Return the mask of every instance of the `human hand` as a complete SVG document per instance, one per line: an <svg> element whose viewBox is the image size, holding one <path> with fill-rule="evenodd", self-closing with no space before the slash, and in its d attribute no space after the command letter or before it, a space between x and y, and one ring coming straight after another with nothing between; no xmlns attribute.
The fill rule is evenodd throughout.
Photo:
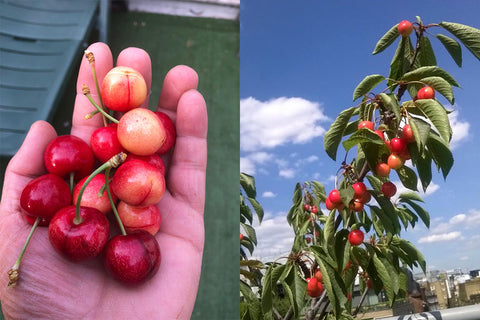
<svg viewBox="0 0 480 320"><path fill-rule="evenodd" d="M19 198L24 187L31 179L46 173L43 161L43 152L49 141L56 137L55 129L43 120L33 124L21 148L9 163L5 175L0 211L0 300L5 319L190 319L196 296L200 276L204 238L203 216L205 196L205 178L207 155L207 115L205 101L197 90L198 76L190 67L177 66L168 73L163 85L158 104L158 110L167 113L176 124L177 136L173 153L165 157L167 190L158 205L162 216L161 228L156 236L161 250L161 263L157 274L144 284L134 287L125 286L107 275L99 259L78 264L70 262L58 254L49 243L47 227L37 228L27 249L20 268L20 278L16 286L7 288L8 278L7 273L16 260L31 227L22 217ZM99 115L87 120L83 117L94 109L82 92L82 84L87 84L96 100L95 87L88 62L83 58L80 68L77 84L77 95L73 117L71 134L79 137L89 143L92 132L104 124ZM121 52L117 60L117 65L131 66L141 72L145 79L150 92L151 70L150 58L146 52L137 48L128 48ZM90 46L89 50L95 54L96 71L100 83L105 75L113 66L112 54L105 44L97 43Z"/></svg>

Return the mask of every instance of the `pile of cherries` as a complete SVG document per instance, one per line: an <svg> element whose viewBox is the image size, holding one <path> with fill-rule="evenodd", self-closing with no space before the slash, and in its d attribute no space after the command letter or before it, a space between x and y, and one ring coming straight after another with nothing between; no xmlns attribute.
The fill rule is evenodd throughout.
<svg viewBox="0 0 480 320"><path fill-rule="evenodd" d="M84 85L83 92L95 107L95 111L85 116L87 119L95 116L102 117L105 125L92 133L89 144L77 137L70 135L59 136L49 142L44 152L44 163L48 173L32 180L25 186L20 199L20 205L25 218L33 227L16 263L9 272L11 286L18 281L20 261L36 226L47 226L50 243L56 251L72 262L79 262L100 257L108 273L122 283L131 284L143 283L158 271L161 258L159 244L154 236L159 231L161 218L157 204L165 193L165 166L161 156L169 151L175 143L176 135L174 124L168 115L160 111L155 112L140 107L147 98L147 85L142 75L130 67L116 67L109 71L99 88L96 78L93 53L86 51L86 57L90 62L96 85L101 91L98 105L91 97L89 88ZM119 232L110 226L111 220L118 225Z"/></svg>

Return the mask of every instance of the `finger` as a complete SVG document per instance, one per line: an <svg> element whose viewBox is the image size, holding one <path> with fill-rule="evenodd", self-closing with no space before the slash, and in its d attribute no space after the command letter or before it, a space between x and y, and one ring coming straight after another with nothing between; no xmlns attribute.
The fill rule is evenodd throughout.
<svg viewBox="0 0 480 320"><path fill-rule="evenodd" d="M203 213L205 188L205 175L207 160L207 138L208 121L205 101L202 95L197 91L192 89L184 93L180 98L178 102L176 128L177 132L176 143L170 166L167 184L169 187L169 191L174 198L180 198L190 204L192 208Z"/></svg>
<svg viewBox="0 0 480 320"><path fill-rule="evenodd" d="M9 163L6 170L5 175L2 196L2 208L1 213L14 212L19 205L18 200L23 189L28 182L34 178L46 173L44 162L44 151L49 142L57 136L54 128L48 123L44 121L38 121L33 123L22 145L19 150Z"/></svg>
<svg viewBox="0 0 480 320"><path fill-rule="evenodd" d="M151 91L151 81L152 77L151 60L149 54L144 50L139 48L131 47L123 50L119 55L117 61L117 66L126 66L134 69L140 72L144 78L147 86L147 98L141 107L148 107L149 102L149 98Z"/></svg>
<svg viewBox="0 0 480 320"><path fill-rule="evenodd" d="M165 109L175 111L177 107L180 98L183 94L189 90L193 89L197 89L198 83L198 76L196 72L191 68L183 65L179 65L171 69L167 74L163 83L162 89L160 95L158 105L158 109Z"/></svg>
<svg viewBox="0 0 480 320"><path fill-rule="evenodd" d="M91 68L87 59L83 56L79 71L77 82L77 93L75 102L75 106L73 114L71 134L81 138L89 144L90 142L90 137L94 130L102 126L103 122L101 115L99 113L90 119L85 119L85 115L86 115L95 110L95 108L81 91L84 84L90 88L91 95L98 105L98 96ZM95 68L99 85L100 87L105 75L113 68L113 61L111 52L108 46L103 43L95 43L91 45L86 49L90 51L94 54L95 62Z"/></svg>

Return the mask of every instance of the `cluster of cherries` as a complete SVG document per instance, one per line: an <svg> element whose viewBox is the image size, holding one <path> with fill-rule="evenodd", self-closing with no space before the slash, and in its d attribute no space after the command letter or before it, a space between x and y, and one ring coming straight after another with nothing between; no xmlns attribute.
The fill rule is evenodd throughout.
<svg viewBox="0 0 480 320"><path fill-rule="evenodd" d="M311 297L316 298L314 297L318 297L322 294L323 290L323 286L322 282L323 278L321 271L318 269L314 271L314 276L310 278L306 278L307 284L307 294Z"/></svg>
<svg viewBox="0 0 480 320"><path fill-rule="evenodd" d="M114 278L125 284L139 284L150 278L158 271L161 258L159 244L154 236L159 231L161 218L157 204L165 193L165 166L161 156L169 151L175 143L176 135L174 124L167 114L140 107L147 97L147 87L143 76L137 71L128 67L115 67L106 75L101 85L99 106L91 97L89 88L84 85L83 92L97 109L85 117L90 118L99 113L104 117L104 126L93 132L90 139L90 146L80 138L70 135L59 136L49 142L44 152L44 163L48 173L30 181L22 191L20 205L25 218L33 227L22 251L13 268L9 272L11 286L18 281L20 261L36 226L47 226L50 243L56 251L71 261L78 262L101 257L106 270ZM113 232L108 218L112 213L120 232ZM85 52L91 65L94 78L96 82L93 53ZM114 114L120 115L118 121Z"/></svg>

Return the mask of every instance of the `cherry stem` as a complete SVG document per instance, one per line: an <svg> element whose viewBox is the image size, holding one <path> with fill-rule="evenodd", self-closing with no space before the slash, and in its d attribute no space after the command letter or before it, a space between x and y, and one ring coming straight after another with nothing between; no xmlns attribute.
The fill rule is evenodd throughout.
<svg viewBox="0 0 480 320"><path fill-rule="evenodd" d="M118 124L119 121L107 113L99 106L96 103L91 96L89 87L84 84L82 88L82 91L83 93L97 110L105 117L107 118L111 121ZM85 116L88 117L88 116L89 115Z"/></svg>
<svg viewBox="0 0 480 320"><path fill-rule="evenodd" d="M103 103L100 92L97 75L96 73L95 62L94 54L90 51L89 50L85 50L85 55L90 65L96 88L99 100L100 107L103 111L105 109ZM107 126L107 122L105 116L103 118L104 126Z"/></svg>
<svg viewBox="0 0 480 320"><path fill-rule="evenodd" d="M109 182L110 169L112 168L107 168L105 172L105 187L112 209L113 212L118 224L121 231L122 235L127 235L126 231L120 218L117 210L112 197L109 186Z"/></svg>
<svg viewBox="0 0 480 320"><path fill-rule="evenodd" d="M73 172L71 172L69 176L69 184L70 188L71 196L73 196L74 184L74 179L75 173Z"/></svg>
<svg viewBox="0 0 480 320"><path fill-rule="evenodd" d="M28 245L32 237L34 232L39 224L41 218L37 217L32 227L21 251L15 263L12 268L8 271L9 279L8 287L15 286L19 278L19 271L20 264L25 252Z"/></svg>
<svg viewBox="0 0 480 320"><path fill-rule="evenodd" d="M77 225L83 222L83 219L80 214L81 199L86 188L88 184L96 175L104 170L111 168L115 168L125 161L128 154L121 152L114 156L94 171L90 175L83 184L78 195L76 206L76 216L73 220L73 224Z"/></svg>

